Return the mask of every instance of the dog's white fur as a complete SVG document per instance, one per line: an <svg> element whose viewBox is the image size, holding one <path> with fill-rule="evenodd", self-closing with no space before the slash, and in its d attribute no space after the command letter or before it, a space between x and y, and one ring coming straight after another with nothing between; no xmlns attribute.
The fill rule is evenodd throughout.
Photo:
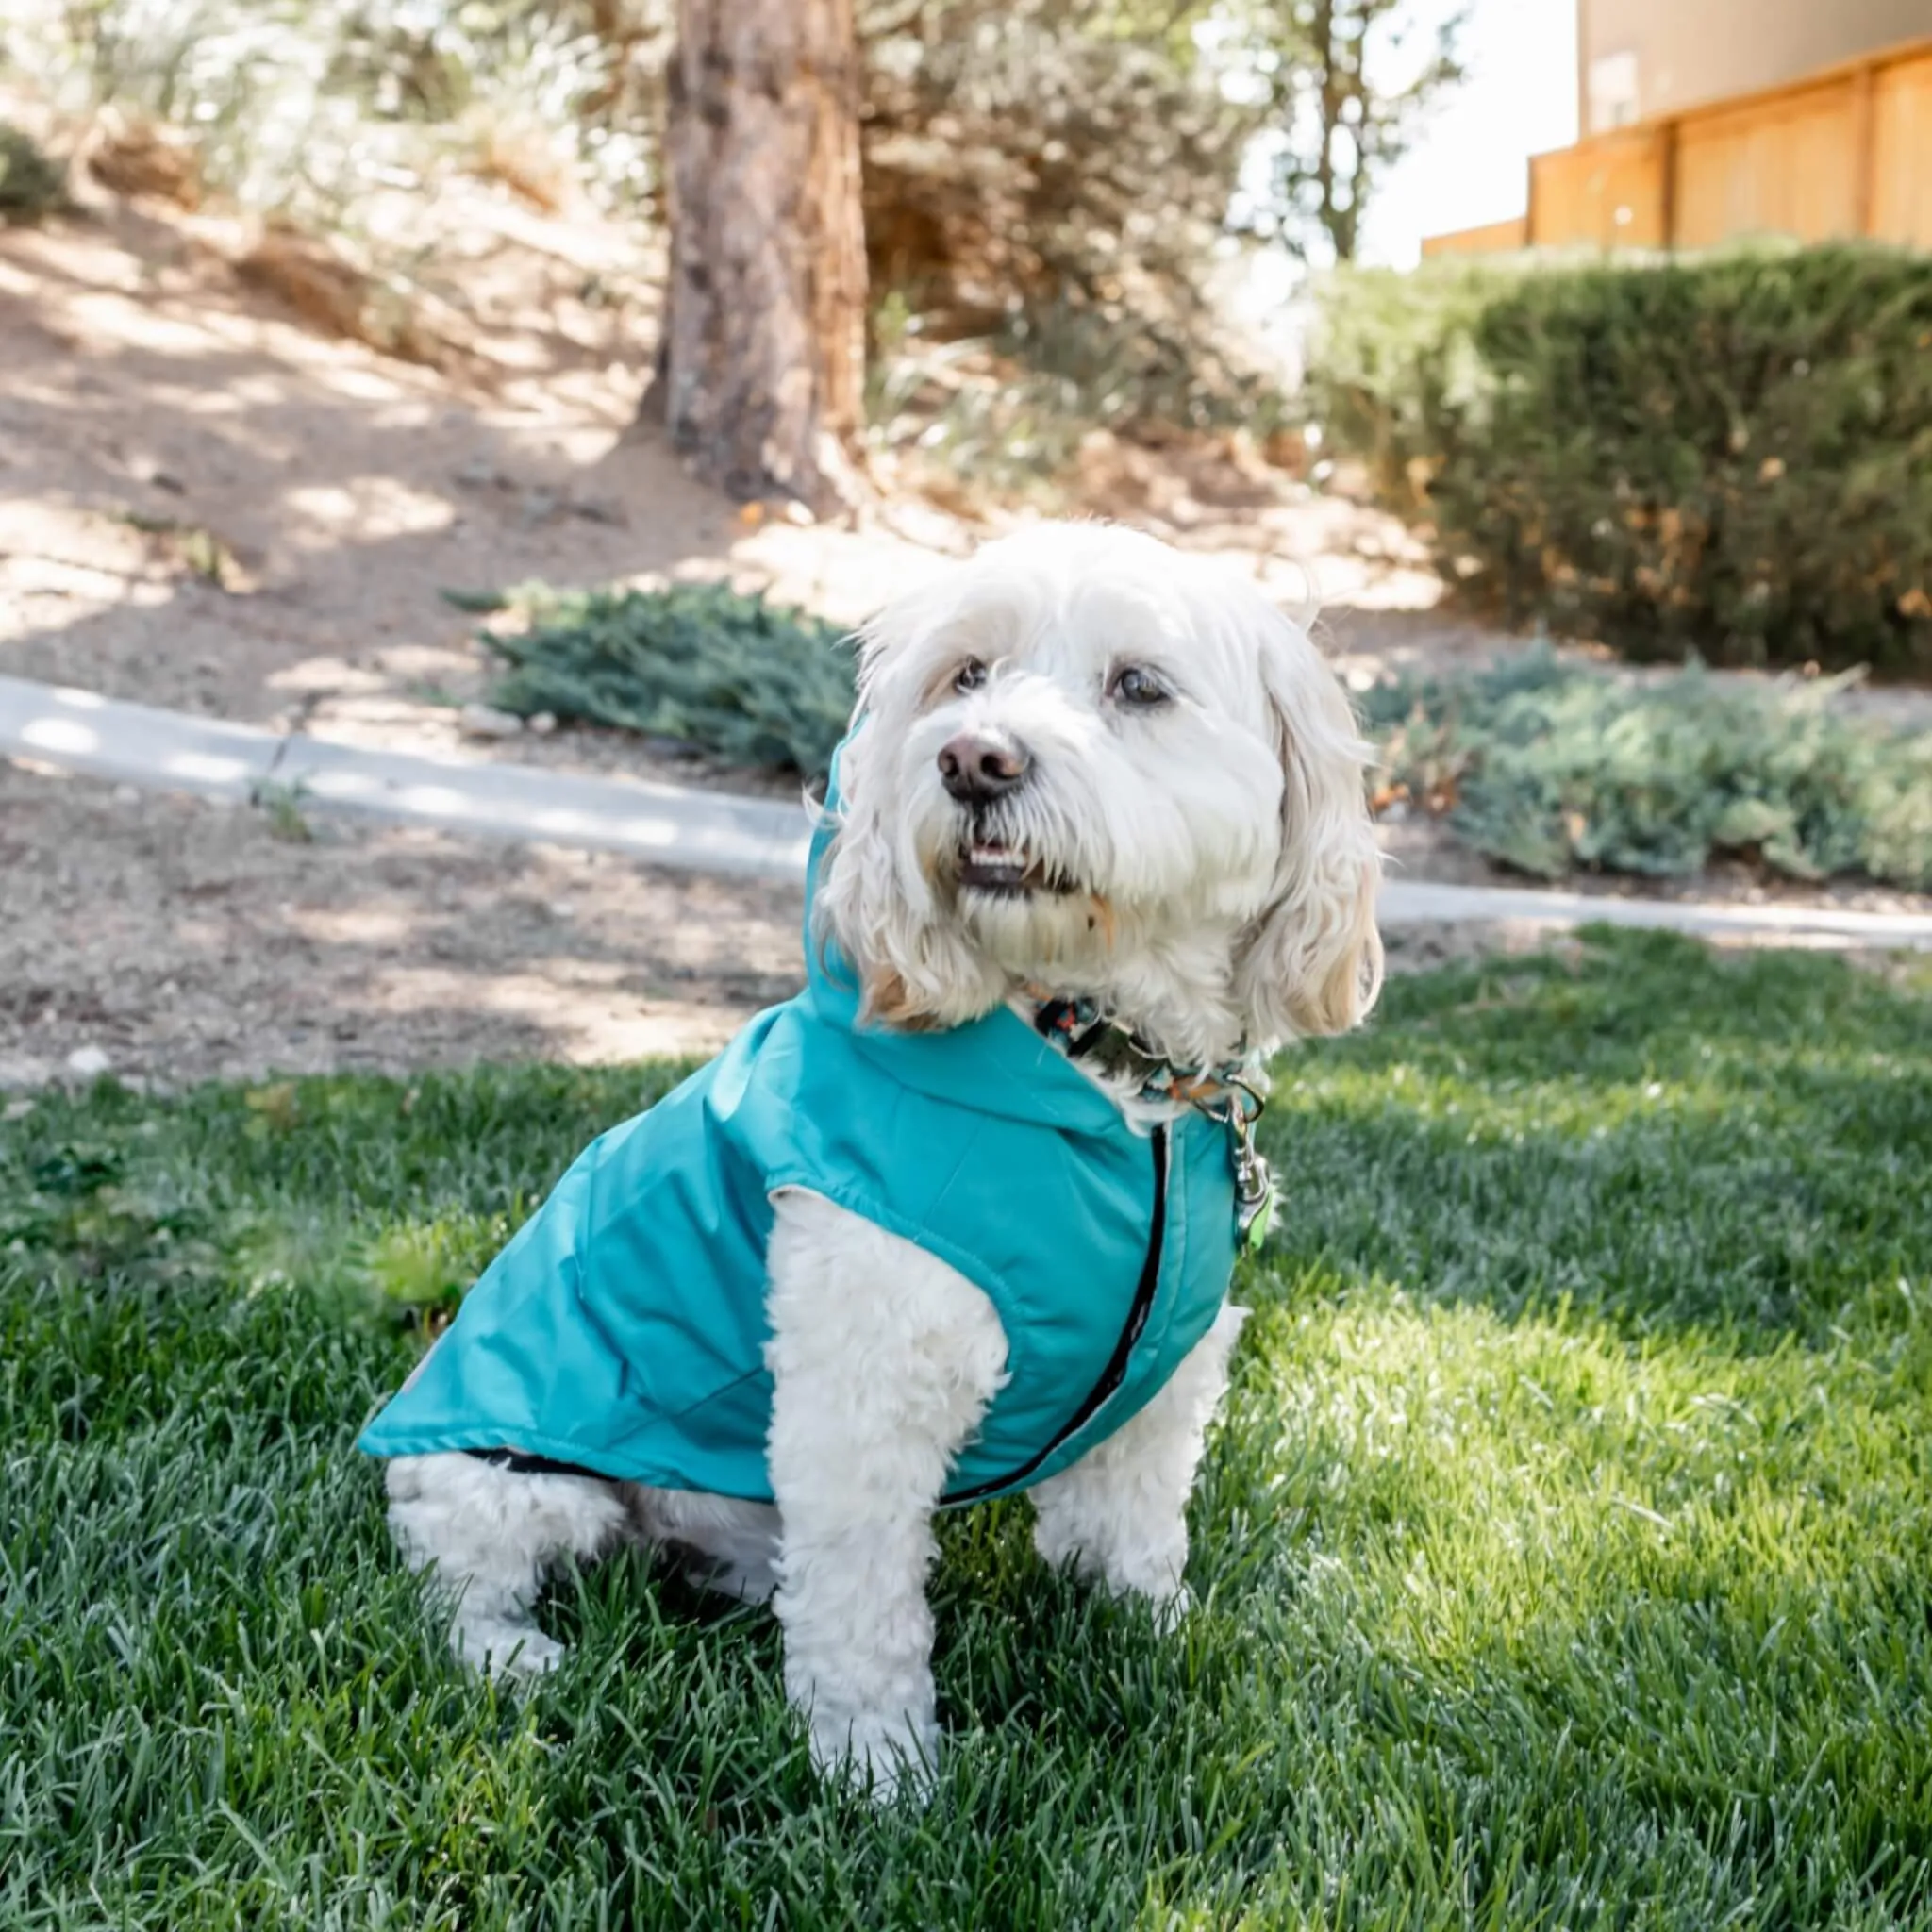
<svg viewBox="0 0 1932 1932"><path fill-rule="evenodd" d="M885 612L864 634L859 731L843 757L841 820L819 883L820 933L856 964L871 1018L898 1027L945 1027L977 1017L1031 985L1091 998L1177 1062L1208 1063L1357 1024L1378 990L1382 956L1372 915L1379 862L1361 791L1362 748L1344 695L1302 630L1219 566L1111 526L1049 525L994 543ZM807 1718L814 1761L860 1773L882 1796L931 1765L938 1745L925 1579L935 1554L931 1520L949 1469L1003 1381L1007 1341L993 1306L976 1285L921 1249L814 1195L779 1193L768 1258L774 1412L768 1454L773 1507L561 1475L518 1474L458 1454L396 1459L388 1470L391 1526L408 1561L434 1570L456 1602L452 1641L472 1661L524 1671L547 1669L560 1654L531 1615L545 1572L634 1539L693 1557L708 1582L749 1601L772 1600L784 1631L786 1690ZM1040 1553L1172 1618L1185 1607L1186 1502L1243 1311L1229 1306L1156 1400L1073 1468L1032 1490ZM1026 781L974 818L942 786L938 754L961 736L1030 753ZM1063 890L995 895L960 883L969 829L1041 863ZM1158 682L1166 701L1132 706L1114 682L1129 664ZM1117 1094L1138 1125L1162 1108Z"/></svg>

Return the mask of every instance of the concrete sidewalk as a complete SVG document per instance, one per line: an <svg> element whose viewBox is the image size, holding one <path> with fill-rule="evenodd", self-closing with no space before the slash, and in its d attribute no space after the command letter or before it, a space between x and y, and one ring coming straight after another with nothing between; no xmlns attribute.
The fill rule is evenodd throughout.
<svg viewBox="0 0 1932 1932"><path fill-rule="evenodd" d="M104 699L92 693L0 677L0 753L148 789L188 791L243 805L279 789L308 809L338 809L458 832L621 851L666 867L725 874L795 881L803 873L810 833L802 807L641 781L579 777L511 765L369 750Z"/></svg>
<svg viewBox="0 0 1932 1932"><path fill-rule="evenodd" d="M281 788L309 809L338 809L456 832L623 852L657 866L794 883L803 874L810 835L803 807L628 779L582 777L504 764L367 750L108 700L92 693L0 676L0 757L13 757L149 789L193 792L243 805ZM1378 915L1388 926L1489 922L1557 931L1594 922L1813 945L1932 949L1932 916L1786 905L1740 905L1392 881L1384 886Z"/></svg>
<svg viewBox="0 0 1932 1932"><path fill-rule="evenodd" d="M1391 879L1384 883L1377 914L1383 925L1414 925L1480 920L1558 931L1593 924L1671 930L1696 936L1785 940L1795 945L1932 949L1932 916L1793 905L1680 901L1540 890L1444 885Z"/></svg>

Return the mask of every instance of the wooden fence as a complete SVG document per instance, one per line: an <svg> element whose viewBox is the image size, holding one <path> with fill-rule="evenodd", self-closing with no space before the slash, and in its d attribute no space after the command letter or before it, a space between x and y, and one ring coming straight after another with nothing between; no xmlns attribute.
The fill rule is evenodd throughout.
<svg viewBox="0 0 1932 1932"><path fill-rule="evenodd" d="M1528 240L1525 217L1514 217L1504 221L1471 227L1425 239L1422 246L1424 255L1484 254L1511 251L1525 246Z"/></svg>
<svg viewBox="0 0 1932 1932"><path fill-rule="evenodd" d="M1919 41L1753 94L1739 96L1591 138L1567 149L1531 158L1526 218L1427 239L1424 255L1495 251L1525 245L1698 248L1750 236L1783 235L1807 242L1863 236L1932 250L1932 41Z"/></svg>

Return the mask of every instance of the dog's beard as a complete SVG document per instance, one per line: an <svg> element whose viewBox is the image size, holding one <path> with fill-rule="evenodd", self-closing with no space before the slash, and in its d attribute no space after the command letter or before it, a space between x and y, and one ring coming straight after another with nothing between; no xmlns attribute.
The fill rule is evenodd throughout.
<svg viewBox="0 0 1932 1932"><path fill-rule="evenodd" d="M951 914L970 940L994 964L1021 980L1049 980L1057 991L1071 991L1104 972L1111 956L1117 922L1106 898L1091 892L996 890L962 886L956 889Z"/></svg>
<svg viewBox="0 0 1932 1932"><path fill-rule="evenodd" d="M1108 958L1118 928L1108 891L1086 874L1084 859L1069 849L1074 842L1037 798L948 812L923 839L925 872L942 920L952 924L993 964L1021 978L1098 971Z"/></svg>
<svg viewBox="0 0 1932 1932"><path fill-rule="evenodd" d="M1084 890L1072 865L1042 834L1042 827L1025 812L994 806L960 815L950 855L941 847L939 872L949 876L960 900L1054 898L1074 897Z"/></svg>

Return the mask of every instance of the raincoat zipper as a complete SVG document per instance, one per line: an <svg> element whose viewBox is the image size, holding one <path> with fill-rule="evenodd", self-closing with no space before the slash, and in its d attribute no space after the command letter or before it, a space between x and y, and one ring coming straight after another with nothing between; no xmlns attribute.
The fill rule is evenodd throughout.
<svg viewBox="0 0 1932 1932"><path fill-rule="evenodd" d="M1142 1267L1123 1329L1102 1374L1066 1423L1044 1447L1010 1474L941 1497L941 1507L950 1507L976 1501L1024 1482L1093 1418L1123 1383L1132 1353L1145 1327L1158 1288L1163 1256L1170 1159L1168 1126L1162 1123L1152 1129L1154 1181L1150 1235Z"/></svg>

